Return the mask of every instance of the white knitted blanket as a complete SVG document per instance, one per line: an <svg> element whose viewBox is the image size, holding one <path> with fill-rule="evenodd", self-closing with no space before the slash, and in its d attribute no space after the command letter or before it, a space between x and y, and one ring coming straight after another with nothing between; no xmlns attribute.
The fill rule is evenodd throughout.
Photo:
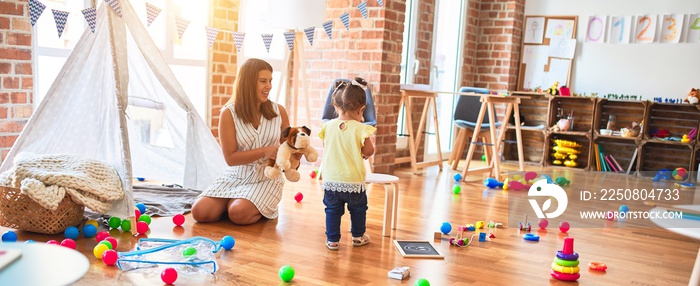
<svg viewBox="0 0 700 286"><path fill-rule="evenodd" d="M56 210L59 204L66 194L70 195L73 201L86 206L96 212L105 213L111 208L112 202L123 197L124 193L122 182L118 173L110 166L100 161L86 158L77 155L67 154L42 155L26 152L17 155L14 160L14 167L0 175L0 185L17 188L45 208L52 210Z"/></svg>

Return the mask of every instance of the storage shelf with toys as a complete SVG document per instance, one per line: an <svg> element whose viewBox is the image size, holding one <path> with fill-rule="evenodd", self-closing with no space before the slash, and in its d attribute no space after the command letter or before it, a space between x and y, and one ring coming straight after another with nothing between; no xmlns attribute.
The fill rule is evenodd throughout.
<svg viewBox="0 0 700 286"><path fill-rule="evenodd" d="M546 142L545 165L547 167L561 167L568 168L589 169L590 163L590 156L591 136L566 135L551 132L547 134L545 142Z"/></svg>
<svg viewBox="0 0 700 286"><path fill-rule="evenodd" d="M600 137L605 137L626 140L638 140L642 139L641 124L644 119L649 102L647 101L598 99L596 105L593 130L594 134L594 139ZM602 132L608 132L603 135Z"/></svg>
<svg viewBox="0 0 700 286"><path fill-rule="evenodd" d="M616 136L599 136L594 139L593 147L590 149L591 165L590 171L597 171L618 173L634 175L637 170L637 160L639 144L638 141L628 139L635 139Z"/></svg>
<svg viewBox="0 0 700 286"><path fill-rule="evenodd" d="M523 160L525 164L537 166L543 166L544 161L545 146L544 141L547 133L547 129L549 109L549 101L550 95L545 93L527 92L514 92L511 96L517 96L519 95L531 97L526 100L522 100L519 106L520 114L525 119L521 127L523 154ZM506 164L518 164L518 155L515 126L509 124L505 135L503 157Z"/></svg>
<svg viewBox="0 0 700 286"><path fill-rule="evenodd" d="M645 140L640 147L638 165L638 175L644 177L653 177L662 169L672 170L681 167L692 172L695 168L693 166L695 162L696 148L691 144L680 145L678 144L669 144L660 140Z"/></svg>
<svg viewBox="0 0 700 286"><path fill-rule="evenodd" d="M550 166L571 168L590 169L590 151L592 144L592 129L595 115L596 101L596 97L589 97L553 96L550 100L547 126L550 126L546 136L545 145L546 152L544 166Z"/></svg>

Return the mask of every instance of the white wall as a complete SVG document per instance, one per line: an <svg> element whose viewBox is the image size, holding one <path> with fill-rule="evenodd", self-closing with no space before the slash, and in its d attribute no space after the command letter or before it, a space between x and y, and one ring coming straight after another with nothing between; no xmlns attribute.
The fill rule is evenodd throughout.
<svg viewBox="0 0 700 286"><path fill-rule="evenodd" d="M684 43L688 25L688 14L700 12L700 0L694 0L573 0L526 0L525 15L578 15L577 32L577 44L571 80L572 92L583 93L599 92L599 96L610 93L618 94L641 95L650 100L655 97L684 98L692 88L700 88L700 44ZM636 16L644 14L662 15L671 13L686 14L681 40L680 44L663 44L658 42L662 22L658 20L656 39L653 44L612 44L606 43L598 44L585 42L588 17L593 15L604 16ZM608 18L608 28L611 23Z"/></svg>

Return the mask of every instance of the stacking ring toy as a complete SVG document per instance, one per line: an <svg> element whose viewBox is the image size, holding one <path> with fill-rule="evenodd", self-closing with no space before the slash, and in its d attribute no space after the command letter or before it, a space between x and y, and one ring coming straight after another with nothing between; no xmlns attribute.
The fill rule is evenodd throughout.
<svg viewBox="0 0 700 286"><path fill-rule="evenodd" d="M555 270L550 270L550 272L551 276L559 280L564 281L575 281L579 279L580 277L580 273L571 274L567 274L554 271Z"/></svg>
<svg viewBox="0 0 700 286"><path fill-rule="evenodd" d="M569 274L575 274L579 272L580 270L581 269L577 266L572 267L562 266L555 263L557 262L553 262L551 265L552 270L553 270L560 273Z"/></svg>
<svg viewBox="0 0 700 286"><path fill-rule="evenodd" d="M574 252L571 254L565 254L560 250L558 250L556 256L558 258L564 260L568 260L572 261L574 260L578 260L579 256L578 253Z"/></svg>
<svg viewBox="0 0 700 286"><path fill-rule="evenodd" d="M606 264L599 262L590 262L588 266L589 266L589 269L597 271L606 271L607 267Z"/></svg>
<svg viewBox="0 0 700 286"><path fill-rule="evenodd" d="M532 241L539 241L540 237L537 235L531 233L527 233L523 235L523 239L525 240Z"/></svg>
<svg viewBox="0 0 700 286"><path fill-rule="evenodd" d="M568 267L575 267L579 265L579 260L575 260L571 261L572 260L564 260L559 258L555 258L554 261L557 265Z"/></svg>

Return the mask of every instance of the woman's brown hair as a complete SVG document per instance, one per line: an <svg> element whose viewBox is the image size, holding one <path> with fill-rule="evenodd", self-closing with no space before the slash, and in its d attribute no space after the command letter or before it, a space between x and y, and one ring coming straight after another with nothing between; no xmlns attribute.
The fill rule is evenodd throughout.
<svg viewBox="0 0 700 286"><path fill-rule="evenodd" d="M272 66L264 60L254 58L250 58L243 64L239 70L237 78L234 85L234 94L225 105L234 104L234 110L237 116L246 123L251 124L255 124L259 119L260 113L266 119L271 119L279 115L273 109L273 103L269 100L261 104L260 110L254 110L258 103L257 86L259 72L263 70L273 71Z"/></svg>

